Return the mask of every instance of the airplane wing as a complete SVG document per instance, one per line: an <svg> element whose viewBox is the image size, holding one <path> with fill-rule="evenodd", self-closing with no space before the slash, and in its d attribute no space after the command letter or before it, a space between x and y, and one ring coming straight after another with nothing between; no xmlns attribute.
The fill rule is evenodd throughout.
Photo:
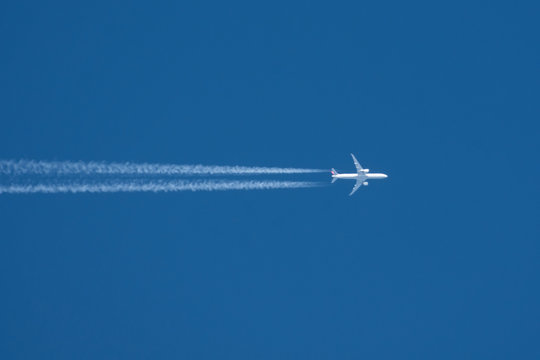
<svg viewBox="0 0 540 360"><path fill-rule="evenodd" d="M359 172L363 171L363 169L359 162L358 161L352 153L351 154L351 155L353 159L354 164L357 170L357 172Z"/></svg>
<svg viewBox="0 0 540 360"><path fill-rule="evenodd" d="M357 180L350 194L348 195L351 196L362 186L363 180ZM354 159L354 156L353 157Z"/></svg>

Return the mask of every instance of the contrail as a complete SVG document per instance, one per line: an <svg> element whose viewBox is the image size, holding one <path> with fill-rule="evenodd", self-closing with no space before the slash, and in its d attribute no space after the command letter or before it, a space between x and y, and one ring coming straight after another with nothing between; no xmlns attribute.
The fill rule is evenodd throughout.
<svg viewBox="0 0 540 360"><path fill-rule="evenodd" d="M129 162L123 163L91 162L16 160L0 160L0 174L13 176L24 175L136 175L245 175L268 174L295 174L324 172L326 170L312 169L268 167L228 166L181 165L141 163L139 164Z"/></svg>
<svg viewBox="0 0 540 360"><path fill-rule="evenodd" d="M306 188L320 186L320 183L310 182L288 181L249 181L210 180L212 181L198 180L131 180L127 181L97 182L66 182L26 184L20 184L0 185L0 194L60 193L101 193L124 192L166 192L189 191L212 191L245 190L283 189Z"/></svg>

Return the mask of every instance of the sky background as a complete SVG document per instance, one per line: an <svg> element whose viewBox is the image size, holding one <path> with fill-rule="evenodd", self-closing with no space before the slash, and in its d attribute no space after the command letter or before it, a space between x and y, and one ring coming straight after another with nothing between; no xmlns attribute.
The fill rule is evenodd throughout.
<svg viewBox="0 0 540 360"><path fill-rule="evenodd" d="M0 195L0 359L539 359L540 353L539 105L540 63L538 1L463 1L443 3L430 1L324 2L145 2L6 1L0 5L0 159L67 160L304 167L352 171L351 151L365 167L390 175L347 197L354 182L344 181L314 189L235 192ZM293 176L287 179L330 182L329 173Z"/></svg>

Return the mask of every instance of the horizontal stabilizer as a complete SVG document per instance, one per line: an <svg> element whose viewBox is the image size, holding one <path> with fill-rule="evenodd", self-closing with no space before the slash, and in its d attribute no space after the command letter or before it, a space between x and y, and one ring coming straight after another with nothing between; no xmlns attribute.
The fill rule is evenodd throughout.
<svg viewBox="0 0 540 360"><path fill-rule="evenodd" d="M331 184L332 183L333 183L339 178L337 178L333 176L338 175L338 173L333 167L331 170L332 178Z"/></svg>

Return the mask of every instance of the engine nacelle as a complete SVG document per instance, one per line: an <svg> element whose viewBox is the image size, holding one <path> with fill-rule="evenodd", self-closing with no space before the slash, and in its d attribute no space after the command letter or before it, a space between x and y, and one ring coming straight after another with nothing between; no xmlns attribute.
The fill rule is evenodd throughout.
<svg viewBox="0 0 540 360"><path fill-rule="evenodd" d="M364 186L368 186L368 182L364 182L362 183Z"/></svg>
<svg viewBox="0 0 540 360"><path fill-rule="evenodd" d="M370 169L365 169L363 170L365 173L369 173Z"/></svg>

